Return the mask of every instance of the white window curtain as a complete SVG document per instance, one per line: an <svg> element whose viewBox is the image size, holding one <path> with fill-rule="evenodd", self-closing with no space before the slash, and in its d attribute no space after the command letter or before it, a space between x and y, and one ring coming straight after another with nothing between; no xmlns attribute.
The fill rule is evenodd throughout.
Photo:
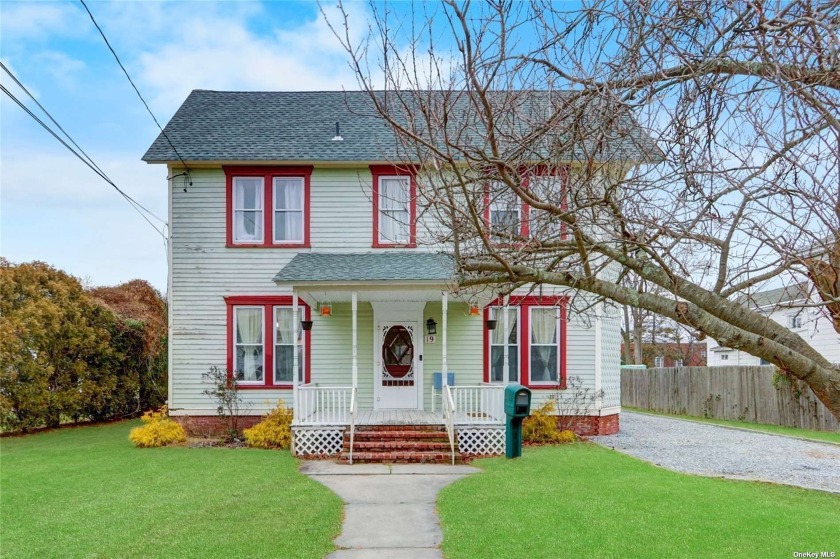
<svg viewBox="0 0 840 559"><path fill-rule="evenodd" d="M234 182L234 242L263 242L263 178L251 178L235 177Z"/></svg>
<svg viewBox="0 0 840 559"><path fill-rule="evenodd" d="M410 180L406 177L395 177L391 178L381 178L379 188L379 237L381 242L400 243L406 243L410 241Z"/></svg>
<svg viewBox="0 0 840 559"><path fill-rule="evenodd" d="M303 208L304 182L303 178L296 177L292 178L274 178L274 242L304 242L304 213Z"/></svg>
<svg viewBox="0 0 840 559"><path fill-rule="evenodd" d="M531 340L530 347L530 377L532 382L556 382L558 378L558 308L532 308L530 319Z"/></svg>
<svg viewBox="0 0 840 559"><path fill-rule="evenodd" d="M275 307L275 325L274 382L279 383L291 383L293 366L293 332L295 332L292 309L288 307ZM304 339L302 327L299 322L297 326L298 346L298 372L299 380L303 382L304 358Z"/></svg>
<svg viewBox="0 0 840 559"><path fill-rule="evenodd" d="M491 312L497 321L497 327L491 331L491 371L490 378L491 382L519 382L519 353L517 320L518 316L517 308L508 308L508 333L504 332L503 307L494 307ZM508 374L506 380L504 373L504 347L507 342L508 348Z"/></svg>
<svg viewBox="0 0 840 559"><path fill-rule="evenodd" d="M264 365L263 360L264 353L263 342L263 308L235 308L235 340L236 350L235 373L237 380L248 382L255 382L262 381Z"/></svg>

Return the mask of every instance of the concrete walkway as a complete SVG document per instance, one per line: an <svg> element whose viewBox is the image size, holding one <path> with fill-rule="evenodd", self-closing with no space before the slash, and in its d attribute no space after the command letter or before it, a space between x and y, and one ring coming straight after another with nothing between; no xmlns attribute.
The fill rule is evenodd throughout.
<svg viewBox="0 0 840 559"><path fill-rule="evenodd" d="M439 546L443 540L436 512L436 496L439 490L453 482L479 470L470 466L421 464L368 464L346 465L323 461L311 461L301 465L301 472L327 486L345 501L345 511L342 532L335 540L339 550L329 555L327 559L443 559Z"/></svg>

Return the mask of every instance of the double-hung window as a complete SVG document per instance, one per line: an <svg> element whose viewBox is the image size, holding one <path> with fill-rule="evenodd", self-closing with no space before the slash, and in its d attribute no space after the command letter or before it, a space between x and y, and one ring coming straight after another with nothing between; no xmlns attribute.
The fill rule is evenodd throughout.
<svg viewBox="0 0 840 559"><path fill-rule="evenodd" d="M496 329L490 331L490 381L496 383L514 383L519 382L519 340L518 309L514 307L508 307L508 328L505 332L504 323L504 307L492 307L491 312L497 321ZM505 346L507 346L508 354L508 363L507 374L505 374L504 363L504 356Z"/></svg>
<svg viewBox="0 0 840 559"><path fill-rule="evenodd" d="M264 240L264 223L263 206L264 196L263 192L264 182L262 177L233 177L233 243L261 244Z"/></svg>
<svg viewBox="0 0 840 559"><path fill-rule="evenodd" d="M238 382L253 384L264 382L265 359L264 344L264 308L260 306L236 306L234 310L234 323L233 327L234 337L234 377Z"/></svg>
<svg viewBox="0 0 840 559"><path fill-rule="evenodd" d="M296 243L304 243L304 179L300 177L275 177L273 185L274 193L274 220L273 227L275 244Z"/></svg>
<svg viewBox="0 0 840 559"><path fill-rule="evenodd" d="M299 321L296 329L293 323L293 310L289 307L274 306L275 339L274 356L274 384L291 384L293 380L294 344L293 336L297 335L298 369L299 380L303 381L304 362L305 356L303 331Z"/></svg>
<svg viewBox="0 0 840 559"><path fill-rule="evenodd" d="M549 211L531 207L529 213L529 235L544 242L557 241L562 236L563 228L560 219ZM565 207L563 182L560 176L534 176L529 181L528 188L538 201L560 208Z"/></svg>
<svg viewBox="0 0 840 559"><path fill-rule="evenodd" d="M530 295L520 296L511 295L507 308L508 324L506 330L504 323L505 306L496 306L502 301L496 301L486 310L485 318L495 321L495 327L485 329L485 381L492 383L509 383L518 382L535 389L565 389L567 385L566 358L566 297L561 295L534 296ZM504 351L507 346L508 366L504 367Z"/></svg>
<svg viewBox="0 0 840 559"><path fill-rule="evenodd" d="M301 320L309 320L310 308L301 301L296 324L293 315L292 298L288 296L232 296L226 298L229 324L228 367L231 376L241 388L288 388L293 384L295 344L297 346L298 380L303 384L309 376L309 333L303 330Z"/></svg>
<svg viewBox="0 0 840 559"><path fill-rule="evenodd" d="M392 247L409 248L416 248L416 187L413 167L406 167L382 165L370 165L373 182L373 248L388 248Z"/></svg>
<svg viewBox="0 0 840 559"><path fill-rule="evenodd" d="M411 215L410 206L411 202L410 185L410 177L384 176L379 178L378 198L379 218L379 242L385 244L410 244Z"/></svg>
<svg viewBox="0 0 840 559"><path fill-rule="evenodd" d="M224 166L228 190L227 213L227 246L250 248L309 248L309 192L312 167L305 166L283 167L256 166L252 167L238 166Z"/></svg>
<svg viewBox="0 0 840 559"><path fill-rule="evenodd" d="M502 183L495 183L490 187L489 214L488 219L491 231L495 234L504 238L509 238L520 234L521 224L522 202L512 190Z"/></svg>
<svg viewBox="0 0 840 559"><path fill-rule="evenodd" d="M555 386L558 382L560 367L559 359L560 339L560 309L556 307L530 307L530 315L529 319L530 333L529 355L530 359L530 383L550 383Z"/></svg>

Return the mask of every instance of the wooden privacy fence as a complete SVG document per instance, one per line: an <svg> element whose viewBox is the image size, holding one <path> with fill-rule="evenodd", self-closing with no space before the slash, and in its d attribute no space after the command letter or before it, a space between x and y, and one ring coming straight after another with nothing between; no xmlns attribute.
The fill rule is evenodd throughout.
<svg viewBox="0 0 840 559"><path fill-rule="evenodd" d="M776 376L774 366L728 366L724 367L692 367L643 369L621 368L621 405L660 412L710 418L747 421L826 431L840 431L840 423L804 383L795 379Z"/></svg>

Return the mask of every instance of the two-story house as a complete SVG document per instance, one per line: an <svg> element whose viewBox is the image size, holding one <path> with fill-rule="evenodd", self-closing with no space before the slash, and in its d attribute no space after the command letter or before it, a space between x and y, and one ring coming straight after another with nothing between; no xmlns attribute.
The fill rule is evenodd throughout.
<svg viewBox="0 0 840 559"><path fill-rule="evenodd" d="M835 331L831 320L826 314L814 289L807 282L753 293L743 297L745 303L761 312L774 321L788 328L800 336L829 361L833 363L840 363L840 335ZM720 345L717 341L707 338L708 354L708 366L754 366L770 364L762 359L740 350Z"/></svg>
<svg viewBox="0 0 840 559"><path fill-rule="evenodd" d="M227 368L256 419L281 401L294 408L294 450L299 454L330 454L356 450L344 442L345 433L380 424L446 426L451 450L482 454L504 452L503 388L506 383L518 382L532 389L534 407L549 397L563 397L568 377L578 377L586 388L604 395L586 409L563 412L581 415L578 428L588 434L616 433L620 408L620 336L618 316L603 311L582 321L567 310L568 291L544 289L536 295L475 299L453 294L453 262L445 247L429 245L424 238L428 217L421 209L415 192L423 171L402 156L392 131L370 108L366 92L228 92L194 90L143 157L146 162L167 165L169 177L169 403L171 415L197 422L216 413L201 376L213 365ZM493 207L489 221L517 214L517 208ZM430 452L413 458L433 460L441 456Z"/></svg>

